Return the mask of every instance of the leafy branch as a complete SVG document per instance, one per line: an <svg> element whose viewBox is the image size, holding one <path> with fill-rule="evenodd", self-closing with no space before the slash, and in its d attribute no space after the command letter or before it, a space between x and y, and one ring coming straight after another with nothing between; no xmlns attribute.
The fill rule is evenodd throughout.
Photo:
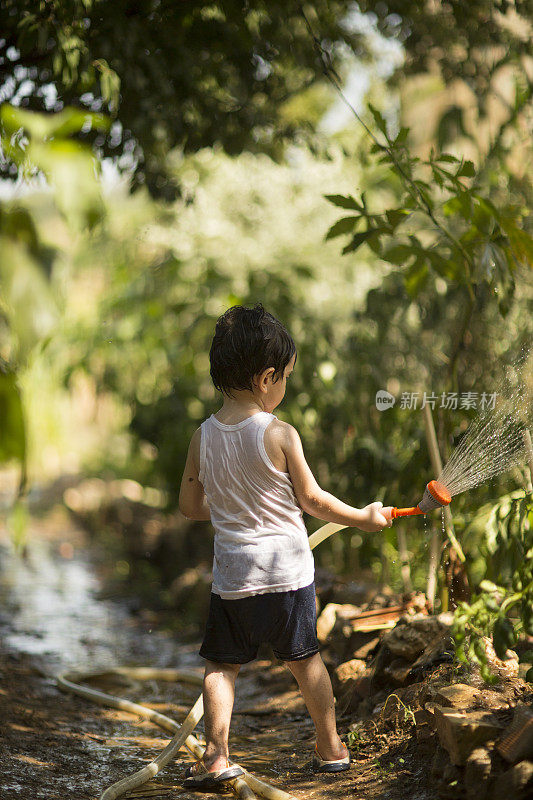
<svg viewBox="0 0 533 800"><path fill-rule="evenodd" d="M533 261L533 240L521 227L523 210L513 205L498 210L489 198L474 190L469 181L476 178L476 170L472 161L460 159L449 153L432 153L429 159L423 160L411 155L407 148L409 130L402 126L396 136L390 136L384 116L370 104L369 109L382 138L381 142L344 95L339 76L333 65L329 54L313 31L303 8L301 12L314 43L325 75L372 140L371 152L378 155L378 162L390 168L400 179L404 192L399 206L378 214L368 212L364 196L357 200L351 196L330 195L326 198L335 205L356 212L337 221L328 232L327 238L350 233L351 238L342 253L355 252L364 242L381 258L405 269L405 282L408 293L413 297L421 290L432 271L447 281L464 285L470 300L469 315L475 303L475 286L485 282L498 297L500 313L507 315L515 288L514 275L517 265L530 266ZM430 230L424 230L422 236L397 230L414 213L422 214L430 224ZM395 243L389 243L390 237L395 237Z"/></svg>
<svg viewBox="0 0 533 800"><path fill-rule="evenodd" d="M455 615L452 630L456 645L456 656L463 664L473 661L479 665L482 678L489 683L496 681L489 669L486 650L482 638L491 636L495 654L502 660L506 659L507 650L517 645L519 633L533 634L533 505L528 495L502 499L493 509L487 525L488 537L495 555L499 553L500 559L506 568L514 561L515 567L507 586L485 579L478 585L482 593L474 597L471 603L459 602ZM511 608L519 605L519 616L511 619L508 613ZM533 681L533 666L526 674L526 680Z"/></svg>

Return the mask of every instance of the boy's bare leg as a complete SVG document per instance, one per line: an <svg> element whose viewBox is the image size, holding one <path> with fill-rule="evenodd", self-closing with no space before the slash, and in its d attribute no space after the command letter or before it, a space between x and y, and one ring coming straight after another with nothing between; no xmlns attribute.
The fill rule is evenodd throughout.
<svg viewBox="0 0 533 800"><path fill-rule="evenodd" d="M231 664L219 663L206 660L203 687L206 743L206 750L202 760L208 770L213 771L227 768L227 759L229 755L228 744L229 731L234 699L235 680L240 669L240 664Z"/></svg>
<svg viewBox="0 0 533 800"><path fill-rule="evenodd" d="M318 653L310 657L299 660L285 662L297 681L307 707L316 729L316 741L319 754L325 760L335 760L343 758L347 755L347 750L337 734L333 691L329 675L320 655Z"/></svg>

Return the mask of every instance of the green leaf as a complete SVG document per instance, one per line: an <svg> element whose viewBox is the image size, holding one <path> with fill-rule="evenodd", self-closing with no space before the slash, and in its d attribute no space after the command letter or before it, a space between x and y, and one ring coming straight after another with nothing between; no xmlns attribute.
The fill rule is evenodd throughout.
<svg viewBox="0 0 533 800"><path fill-rule="evenodd" d="M394 209L392 210L386 210L386 216L388 221L391 226L393 233L397 227L411 212L407 209Z"/></svg>
<svg viewBox="0 0 533 800"><path fill-rule="evenodd" d="M440 188L442 188L444 184L444 180L438 169L434 168L433 169L433 176L436 183Z"/></svg>
<svg viewBox="0 0 533 800"><path fill-rule="evenodd" d="M26 433L20 392L17 383L15 374L11 371L0 360L0 418L2 422L0 429L0 463L15 459L24 462L26 455Z"/></svg>
<svg viewBox="0 0 533 800"><path fill-rule="evenodd" d="M499 617L494 624L493 637L493 643L496 654L501 660L506 660L506 651L516 643L516 633L512 622L506 617Z"/></svg>
<svg viewBox="0 0 533 800"><path fill-rule="evenodd" d="M399 132L394 142L395 145L398 146L404 144L407 139L409 133L409 129L406 127L401 127Z"/></svg>
<svg viewBox="0 0 533 800"><path fill-rule="evenodd" d="M517 227L514 223L502 216L500 223L501 226L507 235L512 247L521 262L533 267L533 240L527 232Z"/></svg>
<svg viewBox="0 0 533 800"><path fill-rule="evenodd" d="M4 103L0 109L0 122L7 136L11 136L23 128L33 140L44 141L55 137L63 138L79 131L90 123L92 129L105 131L109 129L111 122L110 118L100 113L88 112L73 108L66 108L59 112L51 114L30 111Z"/></svg>
<svg viewBox="0 0 533 800"><path fill-rule="evenodd" d="M0 237L0 248L2 255L0 262L0 281L7 319L14 336L18 364L24 363L32 350L42 337L51 334L57 323L58 311L50 284L41 266L41 258L34 256L24 242L5 235Z"/></svg>
<svg viewBox="0 0 533 800"><path fill-rule="evenodd" d="M413 265L408 269L404 277L404 282L406 290L410 297L413 298L418 294L428 280L429 272L428 265L418 258Z"/></svg>
<svg viewBox="0 0 533 800"><path fill-rule="evenodd" d="M500 679L498 675L491 672L491 671L487 664L482 664L480 667L480 672L481 676L486 683L490 685L497 683Z"/></svg>
<svg viewBox="0 0 533 800"><path fill-rule="evenodd" d="M398 244L392 246L385 251L381 256L382 259L387 261L390 263L398 265L403 265L411 257L415 255L415 251L411 246L404 244Z"/></svg>
<svg viewBox="0 0 533 800"><path fill-rule="evenodd" d="M329 240L343 234L352 232L356 224L361 218L360 216L348 216L340 219L328 230L325 239Z"/></svg>
<svg viewBox="0 0 533 800"><path fill-rule="evenodd" d="M451 163L459 163L459 159L452 155L448 153L443 153L433 159L433 160L437 162L442 161L442 162Z"/></svg>
<svg viewBox="0 0 533 800"><path fill-rule="evenodd" d="M29 514L27 504L24 500L18 499L10 510L7 517L7 527L10 534L11 540L17 552L22 553L26 544L29 519Z"/></svg>
<svg viewBox="0 0 533 800"><path fill-rule="evenodd" d="M88 147L78 142L66 139L40 143L31 143L28 148L28 159L44 172L54 191L56 203L72 227L82 229L86 227L92 228L101 218L104 210L99 183L95 173L100 169L100 165Z"/></svg>
<svg viewBox="0 0 533 800"><path fill-rule="evenodd" d="M484 578L479 584L479 588L486 592L493 593L499 592L505 594L505 590L491 581Z"/></svg>
<svg viewBox="0 0 533 800"><path fill-rule="evenodd" d="M121 80L119 75L110 67L105 59L98 59L92 62L95 67L99 70L101 74L100 81L102 97L107 102L112 113L116 113L119 105Z"/></svg>
<svg viewBox="0 0 533 800"><path fill-rule="evenodd" d="M344 247L342 251L343 255L356 250L374 234L376 229L372 228L355 234L349 244Z"/></svg>
<svg viewBox="0 0 533 800"><path fill-rule="evenodd" d="M462 262L458 263L451 258L445 258L435 250L427 250L426 255L432 268L439 275L449 280L456 281L460 281L464 280L464 267Z"/></svg>
<svg viewBox="0 0 533 800"><path fill-rule="evenodd" d="M368 107L376 123L378 128L388 139L385 119L384 118L380 111L379 111L369 102Z"/></svg>
<svg viewBox="0 0 533 800"><path fill-rule="evenodd" d="M382 242L380 237L382 233L389 233L388 229L382 228L376 228L372 235L368 237L367 242L366 242L372 251L381 258L382 248Z"/></svg>
<svg viewBox="0 0 533 800"><path fill-rule="evenodd" d="M466 191L461 191L459 194L451 198L443 204L442 208L443 212L446 216L451 216L458 214L468 221L472 218L473 209L472 202L472 197L470 193Z"/></svg>
<svg viewBox="0 0 533 800"><path fill-rule="evenodd" d="M334 205L342 208L356 210L360 211L364 209L362 207L352 196L332 195L324 195L325 198Z"/></svg>
<svg viewBox="0 0 533 800"><path fill-rule="evenodd" d="M473 161L467 160L462 163L459 169L456 174L456 177L460 177L462 176L469 177L473 177L475 174L475 167Z"/></svg>

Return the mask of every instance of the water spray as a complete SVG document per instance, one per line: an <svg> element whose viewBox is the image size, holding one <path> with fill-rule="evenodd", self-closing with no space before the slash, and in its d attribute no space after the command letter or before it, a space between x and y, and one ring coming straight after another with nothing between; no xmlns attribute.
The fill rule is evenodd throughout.
<svg viewBox="0 0 533 800"><path fill-rule="evenodd" d="M422 499L417 506L402 508L392 507L387 514L391 519L408 516L428 513L428 512L438 508L442 508L450 504L451 500L451 495L445 485L435 480L431 480L426 487Z"/></svg>

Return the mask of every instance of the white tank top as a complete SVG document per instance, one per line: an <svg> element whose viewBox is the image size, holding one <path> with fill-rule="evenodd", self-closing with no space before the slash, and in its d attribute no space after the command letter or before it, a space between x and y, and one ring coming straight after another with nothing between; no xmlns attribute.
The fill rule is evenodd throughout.
<svg viewBox="0 0 533 800"><path fill-rule="evenodd" d="M215 531L212 591L225 599L236 599L250 595L293 590L309 585L314 580L314 561L303 519L303 513L296 499L289 473L278 470L267 455L264 444L264 429L276 418L272 413L258 412L233 425L222 424L212 415L201 424L201 438L199 480L203 485Z"/></svg>

